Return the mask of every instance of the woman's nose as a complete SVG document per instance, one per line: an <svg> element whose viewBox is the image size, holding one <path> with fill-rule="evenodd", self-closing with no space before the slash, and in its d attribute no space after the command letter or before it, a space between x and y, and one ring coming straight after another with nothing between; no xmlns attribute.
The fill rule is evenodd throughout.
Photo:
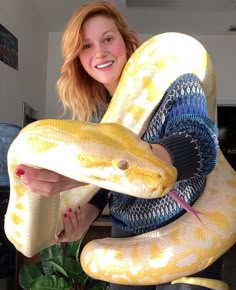
<svg viewBox="0 0 236 290"><path fill-rule="evenodd" d="M101 44L99 45L97 45L96 48L95 52L96 56L97 57L101 57L99 58L106 56L107 52L105 46Z"/></svg>

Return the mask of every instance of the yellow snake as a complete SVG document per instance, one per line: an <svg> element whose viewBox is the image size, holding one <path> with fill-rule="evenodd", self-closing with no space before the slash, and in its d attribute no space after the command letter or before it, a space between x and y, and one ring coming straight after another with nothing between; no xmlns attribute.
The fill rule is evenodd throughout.
<svg viewBox="0 0 236 290"><path fill-rule="evenodd" d="M31 257L42 249L55 243L55 235L62 230L61 213L67 208L77 204L85 204L101 187L139 197L154 198L167 193L174 185L177 173L175 168L167 165L155 157L148 145L138 138L143 134L150 119L169 86L181 75L187 73L195 74L200 80L207 97L209 117L215 120L215 101L216 86L214 70L209 56L205 48L195 39L182 33L163 33L148 40L132 55L125 67L121 79L108 108L100 124L77 121L59 120L43 120L32 123L23 129L11 145L8 154L8 163L10 182L10 198L5 220L5 231L8 238L20 252L26 256ZM236 242L236 174L219 150L218 162L213 172L208 176L205 190L194 205L194 209L201 212L201 224L193 214L187 213L170 224L159 229L136 237L118 239L108 238L91 241L84 248L81 255L82 268L92 277L119 284L136 285L149 285L170 282L176 283L180 282L204 285L212 289L228 289L224 282L197 278L183 278L209 266ZM15 166L20 163L52 170L69 177L90 184L85 186L47 198L28 192L27 188L14 173Z"/></svg>

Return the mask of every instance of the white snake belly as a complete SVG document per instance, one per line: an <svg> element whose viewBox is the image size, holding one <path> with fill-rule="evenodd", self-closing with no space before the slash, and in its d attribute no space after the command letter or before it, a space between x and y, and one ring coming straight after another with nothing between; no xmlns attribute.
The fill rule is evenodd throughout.
<svg viewBox="0 0 236 290"><path fill-rule="evenodd" d="M11 190L9 204L5 220L5 230L8 238L20 252L27 256L32 256L42 249L55 243L55 234L62 230L61 211L74 204L84 204L102 187L133 195L138 192L149 198L164 195L176 180L176 169L169 167L154 157L149 148L134 135L126 140L126 147L122 144L116 145L117 139L125 139L130 133L118 126L116 140L112 141L110 123L116 123L131 130L140 137L143 133L150 119L165 92L174 80L184 73L192 73L199 77L207 98L209 115L214 121L215 115L215 95L216 87L214 70L210 58L203 46L193 38L179 33L164 33L152 38L144 43L129 60L107 111L102 119L102 123L109 123L94 135L94 125L85 124L86 130L82 132L83 140L75 141L78 130L73 129L73 122L49 120L38 122L39 126L32 124L23 129L12 145L9 151L9 171ZM99 279L121 284L144 285L165 283L199 271L210 265L236 242L236 175L219 150L219 159L215 170L208 176L206 189L193 207L202 212L202 224L193 216L187 213L174 222L160 229L147 234L131 238L95 240L87 244L83 250L81 257L83 268L89 275ZM48 198L30 193L14 173L14 166L23 163L52 170L75 179L92 184ZM127 170L120 170L118 161L128 161L130 173L126 176ZM103 168L106 178L102 180L100 172ZM59 123L64 124L60 129L55 129ZM73 144L81 151L72 150ZM101 155L103 162L94 157ZM141 178L144 182L140 184L140 174L146 178ZM115 153L116 162L111 162ZM24 155L22 149L27 148ZM86 145L80 146L83 141ZM47 129L52 125L53 129Z"/></svg>

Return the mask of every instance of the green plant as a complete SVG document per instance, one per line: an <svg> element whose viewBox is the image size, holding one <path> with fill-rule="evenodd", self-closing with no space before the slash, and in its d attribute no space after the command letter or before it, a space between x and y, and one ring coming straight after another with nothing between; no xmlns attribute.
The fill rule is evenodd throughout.
<svg viewBox="0 0 236 290"><path fill-rule="evenodd" d="M20 269L19 276L19 283L22 288L26 290L52 290L56 289L67 290L87 289L92 290L108 290L109 286L108 283L93 279L86 274L83 270L80 263L80 251L83 237L79 241L68 243L63 247L59 244L54 245L41 251L40 254L40 262L36 263L24 263Z"/></svg>

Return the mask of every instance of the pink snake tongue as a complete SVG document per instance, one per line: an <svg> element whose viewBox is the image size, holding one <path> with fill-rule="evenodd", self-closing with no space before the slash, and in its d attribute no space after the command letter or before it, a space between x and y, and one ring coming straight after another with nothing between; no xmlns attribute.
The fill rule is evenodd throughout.
<svg viewBox="0 0 236 290"><path fill-rule="evenodd" d="M200 223L204 225L204 224L201 219L199 215L204 213L197 210L192 207L184 200L173 190L171 190L168 194L180 205L188 212L194 215L200 222Z"/></svg>

